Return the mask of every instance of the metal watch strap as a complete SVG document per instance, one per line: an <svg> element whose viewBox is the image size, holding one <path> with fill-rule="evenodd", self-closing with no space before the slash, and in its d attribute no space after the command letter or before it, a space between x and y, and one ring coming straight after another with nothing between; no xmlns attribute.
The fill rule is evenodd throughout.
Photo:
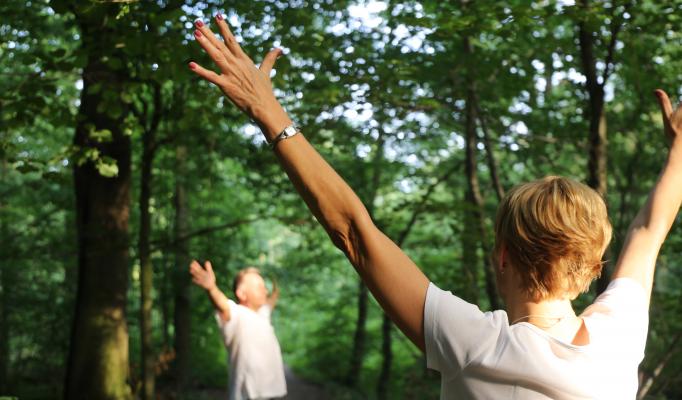
<svg viewBox="0 0 682 400"><path fill-rule="evenodd" d="M287 139L299 133L300 132L299 128L292 124L284 128L269 144L272 148L279 142L283 140Z"/></svg>

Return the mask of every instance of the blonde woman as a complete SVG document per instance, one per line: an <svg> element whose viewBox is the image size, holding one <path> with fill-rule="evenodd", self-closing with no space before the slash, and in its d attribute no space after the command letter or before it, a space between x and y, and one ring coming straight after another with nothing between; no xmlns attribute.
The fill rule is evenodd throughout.
<svg viewBox="0 0 682 400"><path fill-rule="evenodd" d="M194 37L219 68L220 74L192 62L189 66L196 74L218 86L231 101L257 123L298 192L339 249L343 251L388 315L415 345L426 353L428 366L442 373L442 399L634 399L637 388L637 368L643 357L647 331L649 303L657 255L682 202L682 111L673 112L666 93L656 91L663 113L666 133L673 142L662 172L648 200L632 224L607 290L579 316L570 304L602 270L601 258L612 235L603 200L591 188L567 178L549 177L514 188L502 202L497 217L495 254L498 284L507 309L485 313L450 293L440 290L374 223L354 192L305 139L274 96L269 76L280 50L268 52L259 68L241 49L222 17L215 17L222 41L205 24L198 22Z"/></svg>

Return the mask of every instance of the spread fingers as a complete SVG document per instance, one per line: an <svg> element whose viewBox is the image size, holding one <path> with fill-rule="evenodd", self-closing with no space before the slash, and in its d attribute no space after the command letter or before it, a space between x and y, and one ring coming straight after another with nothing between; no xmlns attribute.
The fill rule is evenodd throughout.
<svg viewBox="0 0 682 400"><path fill-rule="evenodd" d="M222 83L221 80L222 75L219 75L213 71L202 67L202 66L194 62L190 62L188 66L195 73L199 76L208 81L220 87Z"/></svg>
<svg viewBox="0 0 682 400"><path fill-rule="evenodd" d="M242 50L229 28L222 14L218 13L215 18L217 23L218 27L220 33L223 38L225 44L231 53L237 57L244 58L248 58Z"/></svg>
<svg viewBox="0 0 682 400"><path fill-rule="evenodd" d="M229 61L232 56L227 52L223 52L212 43L210 41L202 32L202 31L198 29L194 31L194 36L197 41L206 52L213 60L220 69L225 73L229 68Z"/></svg>

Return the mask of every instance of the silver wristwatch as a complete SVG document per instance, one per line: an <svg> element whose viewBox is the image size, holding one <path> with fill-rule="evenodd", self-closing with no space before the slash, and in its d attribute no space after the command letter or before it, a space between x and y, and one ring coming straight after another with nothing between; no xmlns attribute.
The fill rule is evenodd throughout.
<svg viewBox="0 0 682 400"><path fill-rule="evenodd" d="M270 146L274 148L274 147L277 143L281 141L289 138L299 133L300 131L296 126L292 124L284 128L269 144Z"/></svg>

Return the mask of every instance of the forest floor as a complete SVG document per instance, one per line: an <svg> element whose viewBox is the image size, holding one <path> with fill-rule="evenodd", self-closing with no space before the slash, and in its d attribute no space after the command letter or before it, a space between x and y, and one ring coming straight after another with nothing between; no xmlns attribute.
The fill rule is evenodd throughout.
<svg viewBox="0 0 682 400"><path fill-rule="evenodd" d="M287 400L329 400L333 398L320 386L307 381L299 377L287 366L285 366L285 373L288 395L284 398ZM211 388L207 388L196 391L196 399L207 400L226 400L228 397L227 389Z"/></svg>

